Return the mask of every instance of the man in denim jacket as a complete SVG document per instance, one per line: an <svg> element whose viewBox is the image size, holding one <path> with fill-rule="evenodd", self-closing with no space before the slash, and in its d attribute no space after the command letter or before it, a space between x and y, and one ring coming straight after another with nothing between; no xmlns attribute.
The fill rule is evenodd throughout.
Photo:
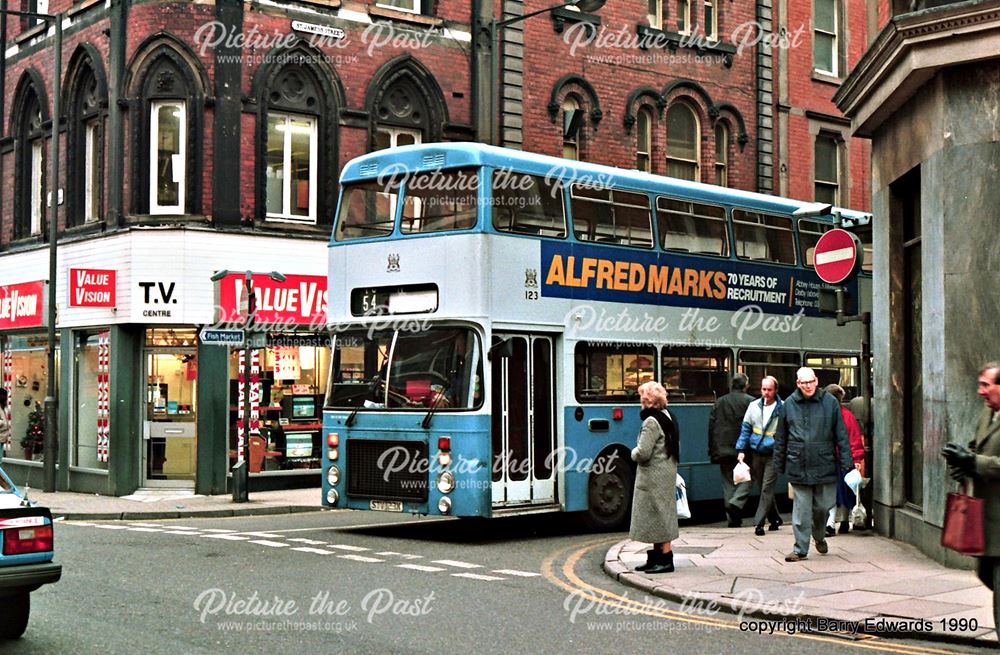
<svg viewBox="0 0 1000 655"><path fill-rule="evenodd" d="M817 551L822 554L829 552L825 537L826 518L836 501L836 485L841 476L853 467L848 436L839 404L835 398L817 387L818 381L812 368L802 367L797 372L797 388L784 403L775 436L774 467L778 474L786 472L794 494L792 520L795 543L793 552L785 557L786 562L796 562L807 558L810 535L815 539ZM836 456L838 445L841 462Z"/></svg>
<svg viewBox="0 0 1000 655"><path fill-rule="evenodd" d="M783 523L777 509L774 497L774 485L778 477L773 466L773 453L774 437L783 402L777 394L778 382L773 376L765 376L761 382L761 398L751 403L744 416L739 437L736 444L737 456L738 461L743 462L747 451L750 455L751 481L757 481L762 489L754 520L756 536L764 536L763 525L766 517L770 518L769 530L774 531Z"/></svg>

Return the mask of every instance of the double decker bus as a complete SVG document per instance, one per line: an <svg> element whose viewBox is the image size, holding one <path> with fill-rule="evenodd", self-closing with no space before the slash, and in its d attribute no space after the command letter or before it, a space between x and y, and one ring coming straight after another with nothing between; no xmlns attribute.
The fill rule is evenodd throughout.
<svg viewBox="0 0 1000 655"><path fill-rule="evenodd" d="M329 251L329 317L334 346L323 420L323 504L329 507L467 517L490 517L552 511L579 511L595 529L627 525L635 470L630 455L640 427L637 387L650 379L663 382L681 435L679 468L693 502L721 497L718 466L708 461L707 428L710 409L738 371L748 374L754 392L765 374L776 376L783 397L792 391L797 367L812 365L823 384L836 381L852 393L858 392L861 326L840 326L818 307L822 283L812 270L812 252L821 234L834 226L828 217L798 218L792 214L815 204L478 144L441 142L374 152L351 161L341 173L342 190ZM844 224L870 245L870 216L838 209ZM870 278L864 274L847 284L848 314L869 294Z"/></svg>

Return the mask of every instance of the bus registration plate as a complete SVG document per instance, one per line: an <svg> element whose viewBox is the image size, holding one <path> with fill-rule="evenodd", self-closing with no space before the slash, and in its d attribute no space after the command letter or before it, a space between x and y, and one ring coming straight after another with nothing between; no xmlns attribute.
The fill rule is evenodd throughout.
<svg viewBox="0 0 1000 655"><path fill-rule="evenodd" d="M403 512L403 505L402 501L394 501L372 500L370 502L370 509L374 511L382 511Z"/></svg>

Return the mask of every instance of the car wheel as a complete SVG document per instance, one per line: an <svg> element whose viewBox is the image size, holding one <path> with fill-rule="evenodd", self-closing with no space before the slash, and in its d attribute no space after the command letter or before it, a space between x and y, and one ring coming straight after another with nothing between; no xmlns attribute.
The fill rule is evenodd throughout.
<svg viewBox="0 0 1000 655"><path fill-rule="evenodd" d="M607 531L626 528L629 522L634 479L631 468L621 457L614 453L606 453L595 461L595 467L600 473L591 473L588 483L588 507L582 517L586 526L595 531Z"/></svg>
<svg viewBox="0 0 1000 655"><path fill-rule="evenodd" d="M2 611L0 611L0 639L18 639L23 635L28 622L30 611L30 596L28 591L20 594L7 597L2 599Z"/></svg>

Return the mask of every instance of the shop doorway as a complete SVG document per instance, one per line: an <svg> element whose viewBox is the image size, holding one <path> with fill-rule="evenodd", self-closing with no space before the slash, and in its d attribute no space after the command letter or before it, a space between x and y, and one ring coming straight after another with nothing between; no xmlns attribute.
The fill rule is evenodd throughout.
<svg viewBox="0 0 1000 655"><path fill-rule="evenodd" d="M197 443L197 353L194 348L150 348L145 351L144 425L141 469L143 487L193 488L195 484Z"/></svg>

